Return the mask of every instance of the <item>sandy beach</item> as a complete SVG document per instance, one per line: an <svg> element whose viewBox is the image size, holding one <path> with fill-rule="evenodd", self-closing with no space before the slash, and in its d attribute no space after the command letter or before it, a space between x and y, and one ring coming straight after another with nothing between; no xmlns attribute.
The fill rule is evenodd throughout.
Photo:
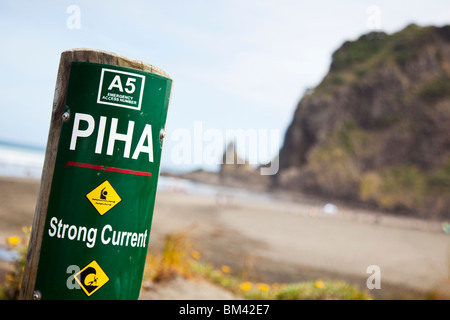
<svg viewBox="0 0 450 320"><path fill-rule="evenodd" d="M160 249L167 234L184 232L192 247L201 252L203 260L216 266L227 265L237 274L246 272L250 280L257 281L285 283L319 279L338 279L347 281L366 291L367 269L370 265L379 265L381 272L381 288L369 291L374 297L383 299L424 298L429 294L450 295L450 236L442 231L441 221L426 221L413 218L402 218L377 212L354 208L335 203L337 209L331 214L324 211L325 200L282 196L276 199L246 198L223 194L219 197L208 195L197 195L166 191L158 193L150 237L149 252ZM0 178L0 243L9 236L21 233L22 226L30 226L33 220L35 203L40 181L8 178ZM178 279L166 286L147 292L141 292L141 299L231 299L235 298L227 292L208 283L194 282ZM0 277L4 277L5 270L9 268L9 263L0 260ZM198 296L198 286L210 288L209 294Z"/></svg>

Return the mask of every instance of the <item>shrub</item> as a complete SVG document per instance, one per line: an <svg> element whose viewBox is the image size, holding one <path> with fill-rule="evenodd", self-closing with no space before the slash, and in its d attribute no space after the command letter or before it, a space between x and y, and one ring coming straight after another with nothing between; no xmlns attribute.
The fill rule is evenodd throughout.
<svg viewBox="0 0 450 320"><path fill-rule="evenodd" d="M144 279L155 281L169 280L169 276L180 275L186 277L202 277L232 292L237 295L247 299L306 299L310 300L319 299L371 299L370 295L361 291L347 283L340 281L323 281L321 280L288 284L269 284L261 282L252 282L247 279L248 275L243 279L233 275L229 266L224 265L219 269L214 268L211 264L207 264L201 261L201 254L197 251L191 251L191 255L187 254L187 247L185 234L173 234L166 237L163 254L148 254L147 261L144 275Z"/></svg>
<svg viewBox="0 0 450 320"><path fill-rule="evenodd" d="M390 209L402 208L413 209L421 206L424 202L426 198L427 188L427 180L426 175L413 165L400 165L383 169L377 171L367 172L362 177L359 189L359 195L360 199L366 201L371 200L377 203L381 208Z"/></svg>
<svg viewBox="0 0 450 320"><path fill-rule="evenodd" d="M26 257L31 229L31 227L27 227L23 226L22 229L23 236L12 236L7 238L7 243L8 249L15 250L18 254L18 258L12 262L13 266L13 270L7 273L6 278L4 283L0 289L0 299L5 300L13 300L18 299L23 275L24 268L26 261Z"/></svg>
<svg viewBox="0 0 450 320"><path fill-rule="evenodd" d="M377 33L373 32L362 36L355 41L346 41L338 50L333 53L332 58L332 62L330 68L331 71L335 71L344 69L351 68L357 64L366 61L379 52L379 51L386 42L387 35L384 33Z"/></svg>
<svg viewBox="0 0 450 320"><path fill-rule="evenodd" d="M275 299L280 300L328 300L332 299L347 300L364 300L371 299L370 295L361 291L355 287L347 283L340 281L326 281L316 280L318 281L294 283L294 284L283 285L274 291L273 295Z"/></svg>
<svg viewBox="0 0 450 320"><path fill-rule="evenodd" d="M424 86L419 93L419 97L423 100L428 103L434 103L439 100L446 97L450 96L450 78L448 75L444 75L433 81Z"/></svg>

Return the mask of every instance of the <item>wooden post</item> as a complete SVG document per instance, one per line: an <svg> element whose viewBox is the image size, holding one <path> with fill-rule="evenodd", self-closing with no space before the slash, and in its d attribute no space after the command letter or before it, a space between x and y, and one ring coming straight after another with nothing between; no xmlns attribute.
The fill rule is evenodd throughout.
<svg viewBox="0 0 450 320"><path fill-rule="evenodd" d="M49 203L49 199L62 124L62 118L64 111L70 70L72 62L90 62L131 68L160 75L164 77L170 78L165 72L149 64L112 53L97 50L85 49L73 49L62 52L57 77L53 105L52 114L42 175L30 240L19 299L32 299L39 298L33 296L39 260L41 251L41 247L47 212Z"/></svg>

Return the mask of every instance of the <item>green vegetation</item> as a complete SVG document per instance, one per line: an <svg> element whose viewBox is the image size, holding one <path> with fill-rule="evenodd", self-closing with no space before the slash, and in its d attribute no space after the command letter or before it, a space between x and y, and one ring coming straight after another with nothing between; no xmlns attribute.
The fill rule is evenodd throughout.
<svg viewBox="0 0 450 320"><path fill-rule="evenodd" d="M345 84L351 84L356 88L361 86L361 81L367 76L383 67L390 66L393 68L400 67L402 70L410 60L411 61L418 57L420 51L426 44L430 42L430 35L433 33L434 27L422 27L412 24L403 30L391 35L388 35L382 32L374 32L363 35L354 41L347 41L337 50L333 54L329 72L320 84L315 88L314 93L329 93ZM441 64L443 58L441 52L437 50L435 54Z"/></svg>
<svg viewBox="0 0 450 320"><path fill-rule="evenodd" d="M413 165L399 165L365 173L362 177L359 190L359 195L361 200L374 202L382 208L387 209L395 209L399 208L412 210L421 209L431 212L433 208L429 206L430 202L436 205L443 206L450 191L450 160L444 167L432 173L427 173Z"/></svg>
<svg viewBox="0 0 450 320"><path fill-rule="evenodd" d="M427 181L431 192L444 195L450 193L450 156L447 162L444 166L429 177Z"/></svg>
<svg viewBox="0 0 450 320"><path fill-rule="evenodd" d="M0 279L0 300L13 300L18 299L21 285L24 268L26 261L26 255L28 247L30 232L31 234L31 227L27 227L23 226L22 229L23 236L11 236L6 239L7 249L14 250L18 252L19 256L17 260L12 263L13 267L11 272L7 273L5 279Z"/></svg>
<svg viewBox="0 0 450 320"><path fill-rule="evenodd" d="M287 284L255 282L247 280L249 276L247 273L243 276L236 276L237 272L233 272L229 266L224 265L217 269L212 265L201 261L202 256L200 252L191 249L186 238L186 234L176 234L167 236L163 252L159 254L148 255L144 278L153 282L159 282L166 281L175 276L181 276L187 278L194 278L199 277L212 282L230 291L234 294L243 298L248 299L307 300L330 299L364 300L372 299L370 295L343 281L328 281L320 280Z"/></svg>
<svg viewBox="0 0 450 320"><path fill-rule="evenodd" d="M448 75L444 75L427 84L423 87L419 93L419 97L424 100L424 102L432 104L439 100L450 96L450 78Z"/></svg>
<svg viewBox="0 0 450 320"><path fill-rule="evenodd" d="M336 71L350 68L359 63L366 61L379 52L382 47L386 43L387 35L381 32L374 32L361 36L357 41L347 41L332 55L332 63L330 67L330 71Z"/></svg>
<svg viewBox="0 0 450 320"><path fill-rule="evenodd" d="M401 31L390 35L380 32L374 32L363 35L354 41L347 41L337 50L333 54L330 69L330 74L334 74L337 72L352 72L359 78L365 75L375 69L375 65L379 65L380 60L385 65L390 61L394 61L399 67L404 68L408 62L418 57L418 54L425 45L430 42L430 37L433 27L422 27L412 24ZM442 61L442 55L439 51L435 53Z"/></svg>
<svg viewBox="0 0 450 320"><path fill-rule="evenodd" d="M282 284L276 283L270 284L259 282L241 281L236 277L225 273L210 266L198 262L192 265L192 269L196 275L203 277L243 298L255 300L257 299L272 300L331 300L365 300L372 299L370 295L343 281L325 281L321 280L300 282L289 284Z"/></svg>
<svg viewBox="0 0 450 320"><path fill-rule="evenodd" d="M323 281L320 280L312 282L304 282L280 286L274 293L274 298L284 300L327 300L332 299L355 300L364 300L371 299L369 295L342 281Z"/></svg>
<svg viewBox="0 0 450 320"><path fill-rule="evenodd" d="M311 151L308 161L304 168L303 186L306 191L315 192L330 196L352 199L357 195L357 200L373 203L383 209L394 210L400 209L404 210L429 212L435 209L443 210L450 191L450 157L444 166L432 172L426 172L415 164L399 163L366 170L366 163L383 157L383 132L365 130L357 126L353 120L347 120L338 128L332 131L323 143L314 147ZM401 130L397 129L396 134L400 134Z"/></svg>
<svg viewBox="0 0 450 320"><path fill-rule="evenodd" d="M402 208L413 209L422 206L424 203L427 187L427 180L425 175L417 168L411 165L400 165L392 167L370 172L364 174L361 180L360 187L360 198L365 201L371 200L378 204L381 208L390 209Z"/></svg>
<svg viewBox="0 0 450 320"><path fill-rule="evenodd" d="M352 120L348 120L330 134L324 143L316 146L311 152L308 163L305 169L308 178L305 179L306 189L310 191L319 190L326 195L350 198L357 192L361 177L362 169L358 159L363 158L370 158L377 153L377 144L378 136L360 128Z"/></svg>
<svg viewBox="0 0 450 320"><path fill-rule="evenodd" d="M397 64L401 67L404 68L407 62L417 58L418 54L422 48L428 40L428 36L432 27L421 27L414 24L411 24L401 31L397 33L392 36L392 46L391 50L394 58Z"/></svg>

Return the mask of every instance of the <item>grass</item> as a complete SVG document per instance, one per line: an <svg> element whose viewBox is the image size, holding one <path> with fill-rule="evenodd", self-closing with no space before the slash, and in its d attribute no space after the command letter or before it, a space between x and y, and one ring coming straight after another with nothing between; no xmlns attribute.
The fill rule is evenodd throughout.
<svg viewBox="0 0 450 320"><path fill-rule="evenodd" d="M394 209L400 207L412 209L422 206L426 197L427 183L426 176L416 167L412 165L398 165L392 167L366 173L362 178L360 186L360 196L362 200L374 200L381 208L388 209Z"/></svg>
<svg viewBox="0 0 450 320"><path fill-rule="evenodd" d="M22 236L17 235L11 236L6 239L7 249L15 250L19 253L19 257L16 261L12 263L13 267L11 272L7 273L5 279L0 279L0 300L14 300L18 299L21 285L24 268L26 260L27 249L28 249L29 238L31 231L31 227L24 226L22 229Z"/></svg>
<svg viewBox="0 0 450 320"><path fill-rule="evenodd" d="M427 84L423 87L419 93L419 97L427 103L433 104L437 101L445 98L450 95L450 78L448 75L444 75Z"/></svg>
<svg viewBox="0 0 450 320"><path fill-rule="evenodd" d="M447 197L450 193L450 156L446 164L440 169L429 177L428 179L428 183L431 191L438 194L447 194Z"/></svg>
<svg viewBox="0 0 450 320"><path fill-rule="evenodd" d="M429 40L429 35L432 28L430 27L421 27L415 24L411 24L403 30L392 35L392 54L395 61L402 69L411 61L417 58L418 54L421 48L425 46Z"/></svg>
<svg viewBox="0 0 450 320"><path fill-rule="evenodd" d="M229 274L225 274L221 271L209 265L205 265L197 262L192 265L193 270L196 275L204 278L230 291L234 294L246 299L257 300L335 300L362 300L373 299L370 295L343 281L331 281L319 280L286 284L282 283L274 283L270 284L262 282L243 281Z"/></svg>
<svg viewBox="0 0 450 320"><path fill-rule="evenodd" d="M369 65L361 66L370 63L371 58L381 58L385 61L392 59L396 64L402 68L409 62L417 58L417 52L430 41L429 37L432 27L422 27L412 24L404 29L391 35L380 32L374 32L363 35L354 41L347 41L337 50L332 54L332 62L330 68L331 71L354 70L361 74L367 73Z"/></svg>
<svg viewBox="0 0 450 320"><path fill-rule="evenodd" d="M203 262L201 253L195 250L190 250L191 247L186 239L186 233L167 235L163 252L148 255L147 262L144 274L144 280L155 282L161 282L169 280L176 276L181 276L187 278L203 278L231 292L237 296L247 299L282 300L308 300L331 299L347 299L351 300L368 299L373 299L370 295L349 284L342 281L328 281L320 280L287 284L255 282L246 280L234 275L239 272L233 272L229 266L225 265L216 268L211 264Z"/></svg>
<svg viewBox="0 0 450 320"><path fill-rule="evenodd" d="M362 35L357 40L344 42L342 46L333 53L329 72L320 85L314 89L314 94L329 94L342 87L346 84L351 84L356 88L362 85L361 81L368 75L377 71L383 68L396 68L401 70L418 58L422 48L430 43L433 27L422 27L412 24L404 29L391 35L388 35L382 32L374 32ZM439 94L448 89L446 78L442 84L436 84L436 87L425 88L425 90L422 94L424 101L442 97ZM437 49L435 53L438 61L442 61L442 53ZM445 30L440 32L449 32Z"/></svg>
<svg viewBox="0 0 450 320"><path fill-rule="evenodd" d="M374 202L382 208L387 209L403 208L411 210L424 207L429 205L429 199L434 199L433 202L438 203L440 199L447 199L450 192L450 159L446 164L440 169L432 173L427 173L413 165L402 164L367 172L362 175L359 190L359 196L361 200Z"/></svg>
<svg viewBox="0 0 450 320"><path fill-rule="evenodd" d="M304 191L318 193L328 196L361 201L377 205L381 209L406 212L415 212L429 216L449 216L447 207L450 202L450 155L447 155L447 160L437 169L427 171L414 163L399 163L375 165L384 155L384 132L380 130L368 130L360 127L351 120L347 120L329 134L325 141L311 149L308 158L308 163L303 167L304 177L302 181Z"/></svg>
<svg viewBox="0 0 450 320"><path fill-rule="evenodd" d="M341 48L334 52L332 58L332 63L330 67L330 71L335 71L353 67L359 63L369 60L372 56L376 55L386 42L387 35L383 33L378 33L374 32L362 36L355 41L347 41L343 44Z"/></svg>
<svg viewBox="0 0 450 320"><path fill-rule="evenodd" d="M359 159L371 157L377 151L377 145L376 141L377 137L360 128L352 121L347 121L330 133L326 140L322 143L313 148L310 152L308 162L305 168L306 177L303 181L305 191L314 192L316 191L326 196L346 198L352 198L357 193L361 177L362 169L358 161Z"/></svg>

